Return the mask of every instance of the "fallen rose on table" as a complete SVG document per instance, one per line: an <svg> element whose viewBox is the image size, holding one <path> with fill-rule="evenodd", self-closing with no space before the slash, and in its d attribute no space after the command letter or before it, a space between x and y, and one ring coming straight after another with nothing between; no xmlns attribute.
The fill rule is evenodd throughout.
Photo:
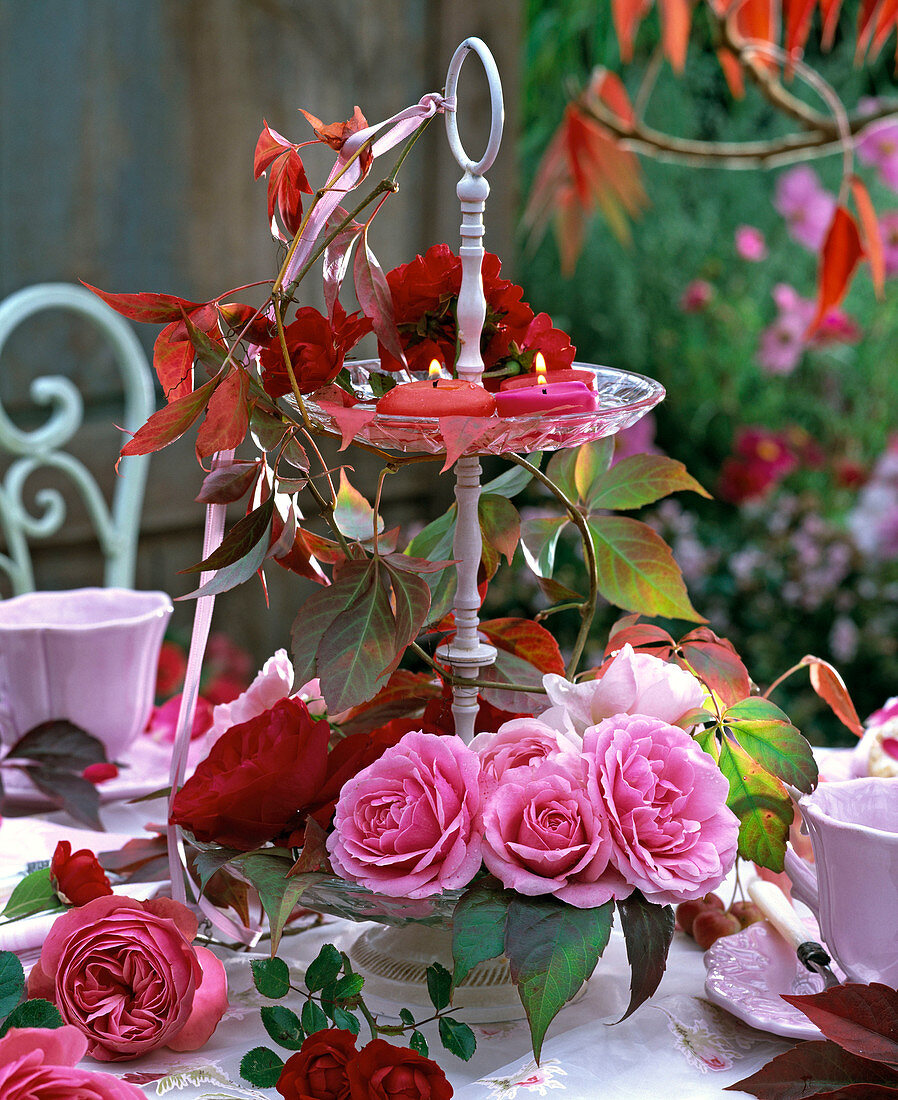
<svg viewBox="0 0 898 1100"><path fill-rule="evenodd" d="M81 1100L145 1100L145 1093L135 1085L123 1081L109 1074L82 1069L77 1067L86 1050L88 1040L73 1026L63 1026L53 1030L32 1027L12 1029L0 1041L0 1095L5 1100L69 1100L76 1096Z"/></svg>

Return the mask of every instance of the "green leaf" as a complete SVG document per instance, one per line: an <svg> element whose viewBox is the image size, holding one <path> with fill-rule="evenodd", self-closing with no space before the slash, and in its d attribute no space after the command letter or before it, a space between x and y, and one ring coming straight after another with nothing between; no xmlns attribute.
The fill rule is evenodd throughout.
<svg viewBox="0 0 898 1100"><path fill-rule="evenodd" d="M336 1027L348 1030L355 1035L359 1034L361 1025L359 1020L355 1015L341 1007L334 1007L333 1020Z"/></svg>
<svg viewBox="0 0 898 1100"><path fill-rule="evenodd" d="M513 464L508 470L487 482L482 487L482 493L487 494L493 494L511 498L521 492L532 481L532 475L524 468ZM535 452L525 457L531 464L539 468L542 458L541 452Z"/></svg>
<svg viewBox="0 0 898 1100"><path fill-rule="evenodd" d="M438 1011L448 1006L450 1000L452 984L452 976L447 969L437 962L435 962L426 968L426 981L429 996L434 1007Z"/></svg>
<svg viewBox="0 0 898 1100"><path fill-rule="evenodd" d="M307 1035L313 1034L328 1027L328 1022L327 1017L323 1009L314 1001L309 1000L305 1002L301 1011L301 1019L302 1025Z"/></svg>
<svg viewBox="0 0 898 1100"><path fill-rule="evenodd" d="M609 436L580 446L574 449L574 482L578 499L587 504L596 492L597 487L603 483L610 465L614 450L614 439Z"/></svg>
<svg viewBox="0 0 898 1100"><path fill-rule="evenodd" d="M720 748L719 766L730 787L727 803L740 820L738 851L740 856L776 872L783 871L785 849L793 813L791 799L780 781L765 771L734 741L724 738Z"/></svg>
<svg viewBox="0 0 898 1100"><path fill-rule="evenodd" d="M469 1026L450 1017L443 1016L439 1020L439 1035L444 1048L464 1061L469 1061L476 1050L476 1039L473 1032Z"/></svg>
<svg viewBox="0 0 898 1100"><path fill-rule="evenodd" d="M599 590L605 599L616 606L650 616L658 615L694 621L705 621L691 605L680 569L663 539L647 525L628 517L614 516L592 516L587 520L596 555Z"/></svg>
<svg viewBox="0 0 898 1100"><path fill-rule="evenodd" d="M193 856L193 867L199 878L201 889L204 891L210 879L219 871L235 858L243 854L239 850L226 848L216 849L194 849Z"/></svg>
<svg viewBox="0 0 898 1100"><path fill-rule="evenodd" d="M24 1001L14 1008L0 1028L0 1038L11 1028L43 1028L54 1029L63 1026L63 1020L56 1006L47 1000L40 998L33 998Z"/></svg>
<svg viewBox="0 0 898 1100"><path fill-rule="evenodd" d="M475 885L468 888L456 904L453 914L452 930L453 940L452 946L454 965L453 981L456 986L463 980L473 967L479 963L502 955L504 950L506 916L512 893Z"/></svg>
<svg viewBox="0 0 898 1100"><path fill-rule="evenodd" d="M673 938L675 919L673 909L669 906L662 906L648 902L639 891L634 891L629 897L617 903L626 945L628 959L631 968L630 1001L622 1020L629 1016L655 992L665 971L669 949Z"/></svg>
<svg viewBox="0 0 898 1100"><path fill-rule="evenodd" d="M202 561L180 571L187 574L222 569L242 561L269 533L273 513L274 497L270 495L262 504L236 522L224 538L218 548Z"/></svg>
<svg viewBox="0 0 898 1100"><path fill-rule="evenodd" d="M50 868L48 867L33 872L20 881L14 889L2 913L7 920L26 917L45 910L64 908L50 881Z"/></svg>
<svg viewBox="0 0 898 1100"><path fill-rule="evenodd" d="M409 1047L424 1057L429 1057L429 1049L425 1038L420 1031L414 1030L411 1035L409 1041Z"/></svg>
<svg viewBox="0 0 898 1100"><path fill-rule="evenodd" d="M88 765L107 762L106 750L101 741L80 727L64 719L57 719L41 723L25 733L8 751L5 760L17 758L34 761L47 766L80 774Z"/></svg>
<svg viewBox="0 0 898 1100"><path fill-rule="evenodd" d="M273 957L259 960L252 960L251 967L254 984L260 994L270 999L279 999L284 997L288 994L290 987L289 968L281 958Z"/></svg>
<svg viewBox="0 0 898 1100"><path fill-rule="evenodd" d="M316 992L336 981L343 966L343 959L338 949L332 944L328 943L323 945L317 956L307 968L304 980L307 989L311 992Z"/></svg>
<svg viewBox="0 0 898 1100"><path fill-rule="evenodd" d="M406 1026L414 1026L415 1021L412 1012L407 1008L401 1008L399 1014L400 1018Z"/></svg>
<svg viewBox="0 0 898 1100"><path fill-rule="evenodd" d="M241 585L253 577L262 566L268 554L270 540L263 536L245 556L229 565L219 568L213 577L196 589L177 597L178 600L183 600L221 594Z"/></svg>
<svg viewBox="0 0 898 1100"><path fill-rule="evenodd" d="M392 586L396 627L395 636L395 658L387 671L391 672L403 655L406 648L417 636L427 620L431 602L431 593L425 577L414 572L396 568L385 562L383 566Z"/></svg>
<svg viewBox="0 0 898 1100"><path fill-rule="evenodd" d="M612 921L613 901L594 909L578 909L549 896L527 898L515 896L509 905L505 933L505 953L509 960L511 976L517 988L529 1022L534 1055L538 1062L546 1029L560 1009L572 998L591 975L609 940Z"/></svg>
<svg viewBox="0 0 898 1100"><path fill-rule="evenodd" d="M795 726L790 723L781 710L763 699L750 699L729 708L724 717L725 725L748 755L769 773L806 794L811 792L817 784L818 770L810 745Z"/></svg>
<svg viewBox="0 0 898 1100"><path fill-rule="evenodd" d="M273 1088L277 1083L284 1065L283 1060L273 1051L268 1048L259 1046L252 1049L242 1059L240 1065L240 1077L255 1087L266 1088Z"/></svg>
<svg viewBox="0 0 898 1100"><path fill-rule="evenodd" d="M338 980L334 986L332 994L333 1001L349 1000L357 996L362 990L364 983L364 979L362 975L357 973L351 973L345 975Z"/></svg>
<svg viewBox="0 0 898 1100"><path fill-rule="evenodd" d="M293 860L264 854L256 852L235 857L233 861L259 893L261 903L268 918L271 938L271 955L276 954L285 923L304 892L309 886L327 876L316 873L287 877L287 872L293 867Z"/></svg>
<svg viewBox="0 0 898 1100"><path fill-rule="evenodd" d="M263 1024L270 1038L281 1046L293 1050L299 1050L304 1040L305 1035L298 1016L290 1009L281 1005L261 1007L261 1016Z"/></svg>
<svg viewBox="0 0 898 1100"><path fill-rule="evenodd" d="M550 460L546 471L547 475L561 492L571 500L576 502L577 496L577 488L575 480L576 449L557 450Z"/></svg>
<svg viewBox="0 0 898 1100"><path fill-rule="evenodd" d="M638 454L623 459L594 482L585 500L590 511L602 509L623 510L639 508L656 501L676 491L693 491L706 498L711 496L686 470L685 466L680 462L662 455Z"/></svg>
<svg viewBox="0 0 898 1100"><path fill-rule="evenodd" d="M550 578L554 572L555 556L560 533L569 522L567 517L526 519L522 524L521 541L525 560L532 571L540 578Z"/></svg>
<svg viewBox="0 0 898 1100"><path fill-rule="evenodd" d="M341 533L349 539L365 541L372 538L374 534L374 509L363 495L350 484L344 468L340 470L340 481L334 512L334 520ZM382 532L384 525L382 517L378 516L378 532Z"/></svg>
<svg viewBox="0 0 898 1100"><path fill-rule="evenodd" d="M307 681L317 675L318 649L331 624L338 615L348 608L352 608L372 582L369 570L370 562L347 562L336 574L332 584L316 590L300 608L291 630L292 652L295 682L299 684Z"/></svg>
<svg viewBox="0 0 898 1100"><path fill-rule="evenodd" d="M507 560L510 566L521 535L521 518L515 506L505 497L494 494L481 494L478 504L478 514L483 542L492 547Z"/></svg>
<svg viewBox="0 0 898 1100"><path fill-rule="evenodd" d="M0 955L0 1018L5 1017L13 1010L18 1003L24 991L25 983L23 965L16 955L8 951L2 951Z"/></svg>

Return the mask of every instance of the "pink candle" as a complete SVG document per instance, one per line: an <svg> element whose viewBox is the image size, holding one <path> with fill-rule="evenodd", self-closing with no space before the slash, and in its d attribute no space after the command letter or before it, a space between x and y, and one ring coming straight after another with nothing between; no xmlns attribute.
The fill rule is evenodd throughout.
<svg viewBox="0 0 898 1100"><path fill-rule="evenodd" d="M547 378L552 384L566 382L581 382L591 389L595 390L595 375L589 370L570 368L563 368L540 373L536 371L503 379L500 385L500 391L512 390L546 384Z"/></svg>
<svg viewBox="0 0 898 1100"><path fill-rule="evenodd" d="M546 411L552 411L560 413L581 411L586 412L594 411L596 407L596 394L581 381L550 383L501 391L495 395L496 409L501 417L521 416Z"/></svg>
<svg viewBox="0 0 898 1100"><path fill-rule="evenodd" d="M491 416L496 410L495 397L478 384L458 379L439 378L440 366L435 360L431 365L430 380L404 383L387 392L377 403L378 414L397 416L426 417L437 418L446 416L463 415L482 417Z"/></svg>

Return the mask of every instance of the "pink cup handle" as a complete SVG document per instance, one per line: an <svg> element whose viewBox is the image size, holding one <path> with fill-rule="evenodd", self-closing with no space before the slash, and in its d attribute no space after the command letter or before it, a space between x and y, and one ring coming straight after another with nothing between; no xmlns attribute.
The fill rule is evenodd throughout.
<svg viewBox="0 0 898 1100"><path fill-rule="evenodd" d="M818 911L818 886L816 872L813 865L800 857L788 846L785 855L785 870L792 883L792 896L807 905L817 917Z"/></svg>

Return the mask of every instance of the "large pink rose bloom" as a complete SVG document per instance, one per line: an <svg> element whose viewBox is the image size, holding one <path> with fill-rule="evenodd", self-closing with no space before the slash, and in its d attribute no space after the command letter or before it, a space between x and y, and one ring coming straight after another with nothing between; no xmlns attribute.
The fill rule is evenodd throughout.
<svg viewBox="0 0 898 1100"><path fill-rule="evenodd" d="M476 754L457 737L411 732L343 786L335 811L334 831L326 841L333 865L340 875L388 896L418 899L465 886L481 866L481 798L479 786L480 763Z"/></svg>
<svg viewBox="0 0 898 1100"><path fill-rule="evenodd" d="M539 715L541 721L561 729L572 727L579 734L610 716L623 713L649 715L674 725L690 711L703 705L707 694L700 682L688 671L648 654L637 653L626 643L608 664L599 679L575 684L556 674L548 674L542 679L553 708Z"/></svg>
<svg viewBox="0 0 898 1100"><path fill-rule="evenodd" d="M135 1085L120 1080L110 1074L75 1068L86 1052L87 1040L74 1026L65 1026L55 1029L32 1028L12 1029L0 1041L0 1096L5 1100L96 1100L146 1100L145 1093Z"/></svg>
<svg viewBox="0 0 898 1100"><path fill-rule="evenodd" d="M612 848L610 860L629 884L640 889L649 901L665 905L698 898L718 887L735 861L739 821L726 804L728 783L710 756L684 731L652 716L617 714L585 732L582 752L589 768L587 786L592 799L604 805L609 821Z"/></svg>
<svg viewBox="0 0 898 1100"><path fill-rule="evenodd" d="M191 946L197 931L197 920L187 907L166 897L145 901L110 894L68 911L55 920L28 980L28 994L54 1001L66 1023L73 1025L86 1037L88 1054L100 1061L118 1061L137 1057L163 1046L176 1050L196 1050L209 1039L228 1005L226 976L221 961L206 948Z"/></svg>
<svg viewBox="0 0 898 1100"><path fill-rule="evenodd" d="M494 733L485 732L477 735L469 746L479 756L481 768L481 786L485 794L491 791L507 771L514 768L527 768L545 759L553 759L569 754L580 755L579 740L548 725L536 718L520 718L507 721Z"/></svg>
<svg viewBox="0 0 898 1100"><path fill-rule="evenodd" d="M546 759L527 769L507 770L485 805L483 859L487 868L507 887L527 896L551 893L568 903L581 908L598 907L612 898L625 898L633 890L609 863L612 847L609 825L602 803L592 801L578 772Z"/></svg>

